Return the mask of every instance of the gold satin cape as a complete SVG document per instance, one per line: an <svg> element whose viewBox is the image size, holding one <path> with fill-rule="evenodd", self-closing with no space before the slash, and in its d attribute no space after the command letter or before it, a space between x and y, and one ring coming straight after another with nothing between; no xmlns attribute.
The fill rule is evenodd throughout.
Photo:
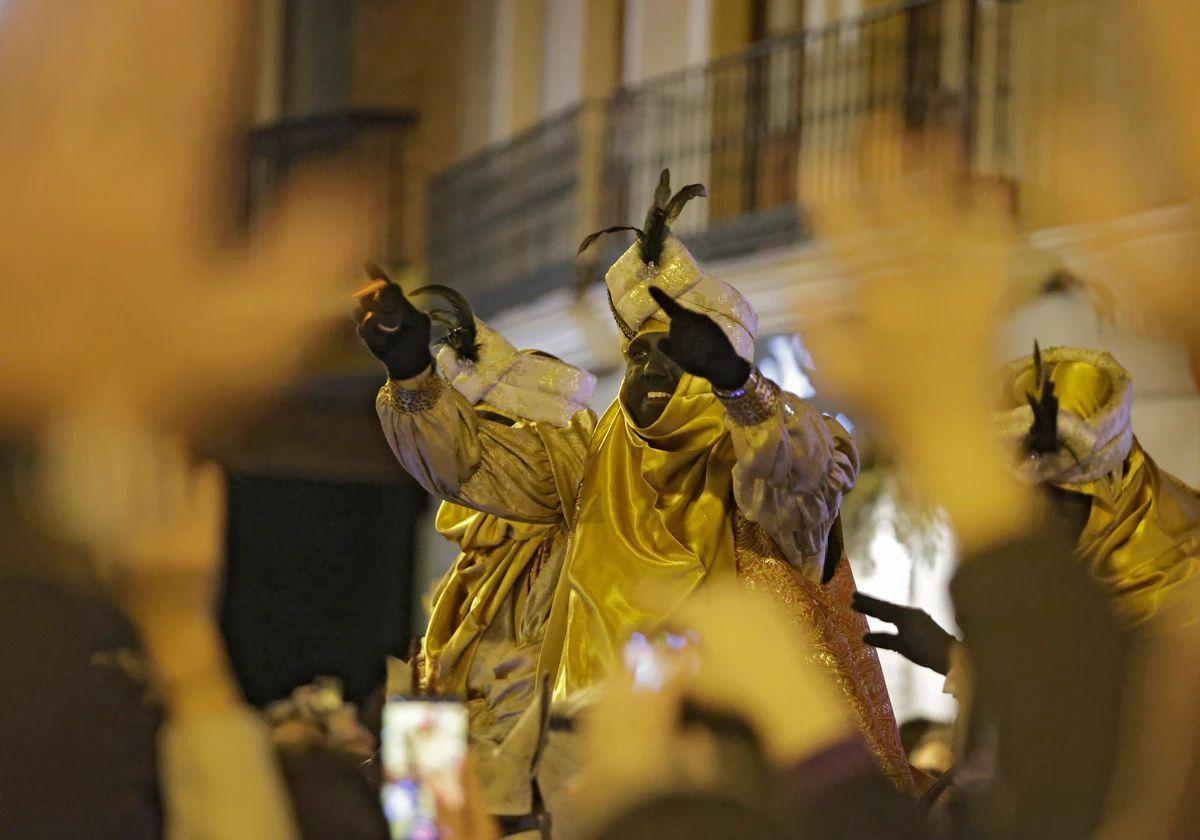
<svg viewBox="0 0 1200 840"><path fill-rule="evenodd" d="M621 398L616 399L601 419L590 446L573 534L542 655L542 673L557 673L554 695L557 700L597 684L620 659L622 644L634 630L650 630L710 578L736 575L732 527L734 509L732 471L736 461L732 443L724 424L724 410L706 380L684 374L661 416L651 425L640 430L627 415ZM638 601L638 592L653 591L657 606L652 611Z"/></svg>
<svg viewBox="0 0 1200 840"><path fill-rule="evenodd" d="M1075 489L1092 497L1092 509L1075 551L1094 578L1114 596L1117 613L1130 624L1139 624L1153 618L1185 583L1194 578L1200 565L1200 498L1195 491L1158 467L1135 440L1122 475L1107 477ZM1200 604L1184 610L1186 622L1200 618Z"/></svg>
<svg viewBox="0 0 1200 840"><path fill-rule="evenodd" d="M436 592L424 641L425 679L436 673L438 693L466 696L468 675L479 642L510 594L522 579L525 572L537 558L558 526L513 522L451 503L442 503L434 523L442 535L459 544L462 551ZM520 616L523 598L517 597L513 603Z"/></svg>

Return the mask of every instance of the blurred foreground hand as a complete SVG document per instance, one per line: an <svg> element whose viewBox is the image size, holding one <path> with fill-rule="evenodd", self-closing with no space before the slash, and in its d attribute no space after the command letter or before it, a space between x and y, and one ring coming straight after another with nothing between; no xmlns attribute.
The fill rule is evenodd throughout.
<svg viewBox="0 0 1200 840"><path fill-rule="evenodd" d="M687 695L705 707L740 715L758 731L768 759L784 768L856 732L843 712L843 701L821 669L809 659L809 640L772 597L732 582L709 585L688 601L671 621L698 634L701 666L685 685Z"/></svg>
<svg viewBox="0 0 1200 840"><path fill-rule="evenodd" d="M1076 227L1079 238L1069 246L1068 262L1085 287L1096 288L1151 329L1164 330L1190 344L1194 364L1200 364L1200 142L1200 53L1195 48L1195 33L1200 30L1200 5L1191 0L1156 0L1152 2L1116 4L1119 25L1131 36L1137 65L1122 69L1141 83L1141 96L1152 104L1146 109L1153 120L1130 119L1117 97L1094 103L1074 103L1065 115L1061 107L1038 116L1037 121L1055 141L1056 155L1044 165L1054 176L1055 212L1062 224Z"/></svg>
<svg viewBox="0 0 1200 840"><path fill-rule="evenodd" d="M757 732L767 759L783 769L856 733L844 714L841 700L822 672L807 657L807 641L774 600L733 581L710 584L690 599L672 619L673 628L695 632L699 667L693 672L683 670L659 691L637 690L625 671L612 675L601 698L584 717L582 773L575 792L580 816L588 825L601 822L637 801L696 781L697 744L680 727L683 701L689 700L708 710L741 718Z"/></svg>
<svg viewBox="0 0 1200 840"><path fill-rule="evenodd" d="M448 840L496 840L500 837L498 825L488 812L481 782L477 769L474 755L469 753L463 764L461 773L463 797L461 802L452 802L439 793L437 800L437 809L439 836Z"/></svg>
<svg viewBox="0 0 1200 840"><path fill-rule="evenodd" d="M1002 538L1025 520L1025 498L1007 473L1004 455L993 438L992 399L996 391L995 330L1003 311L1004 276L1015 240L1007 197L1000 188L955 179L952 175L920 174L880 186L856 198L826 207L818 216L818 232L835 261L835 270L847 288L849 299L806 315L805 339L813 353L821 385L870 417L876 431L889 445L924 500L945 507L961 539L976 543ZM918 173L929 173L932 167L917 166Z"/></svg>
<svg viewBox="0 0 1200 840"><path fill-rule="evenodd" d="M0 7L0 119L7 128L0 168L0 189L10 210L0 231L0 424L29 427L65 406L101 398L127 404L156 423L190 426L293 373L319 324L337 316L345 302L337 292L350 278L368 225L357 212L354 185L329 176L301 179L246 248L222 247L237 206L224 181L236 171L236 96L245 22L256 6L239 0L9 0Z"/></svg>
<svg viewBox="0 0 1200 840"><path fill-rule="evenodd" d="M224 560L225 512L225 482L220 468L213 464L191 465L187 451L178 440L148 436L120 449L136 457L109 459L111 482L122 503L113 516L120 525L96 546L101 575L112 587L117 601L136 626L169 710L176 716L230 707L240 702L217 626L217 603Z"/></svg>
<svg viewBox="0 0 1200 840"><path fill-rule="evenodd" d="M125 526L105 543L94 546L114 595L136 627L168 716L159 734L158 760L167 836L197 838L275 838L283 840L299 837L284 781L277 766L268 731L258 711L243 705L217 624L216 603L223 560L226 488L219 468L209 463L193 467L181 440L146 433L117 447L121 451L138 457L110 457L112 483L130 503L112 512Z"/></svg>

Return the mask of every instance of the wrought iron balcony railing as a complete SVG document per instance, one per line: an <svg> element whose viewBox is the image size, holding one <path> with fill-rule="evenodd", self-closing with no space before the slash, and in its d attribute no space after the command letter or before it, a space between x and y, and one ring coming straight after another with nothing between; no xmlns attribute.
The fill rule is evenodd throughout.
<svg viewBox="0 0 1200 840"><path fill-rule="evenodd" d="M596 138L595 121L604 104L587 102L572 108L503 143L460 161L431 180L428 197L429 227L426 257L431 281L450 285L468 293L477 311L496 311L511 302L513 294L526 301L562 284L569 271L581 221L581 180L585 174L589 138Z"/></svg>
<svg viewBox="0 0 1200 840"><path fill-rule="evenodd" d="M408 111L349 110L298 118L291 118L253 129L248 138L249 179L246 210L247 218L253 217L268 203L286 174L298 165L322 156L337 156L341 163L355 168L372 190L370 198L378 207L377 218L386 220L381 241L371 250L375 259L395 264L411 259L415 243L405 243L400 208L405 187L404 142L406 132L415 122L415 116Z"/></svg>
<svg viewBox="0 0 1200 840"><path fill-rule="evenodd" d="M609 101L584 104L547 121L506 143L462 160L436 178L431 187L427 257L432 281L457 286L484 315L574 282L573 249L583 235L605 225L640 222L660 169L670 167L674 186L696 181L708 185L710 199L690 205L676 230L700 256L711 258L739 255L804 239L804 207L837 195L858 172L886 173L899 162L866 159L878 145L867 142L884 124L917 132L933 129L958 133L973 165L999 175L1007 174L1010 8L1004 0L908 0L848 21L764 40L733 56L620 90Z"/></svg>

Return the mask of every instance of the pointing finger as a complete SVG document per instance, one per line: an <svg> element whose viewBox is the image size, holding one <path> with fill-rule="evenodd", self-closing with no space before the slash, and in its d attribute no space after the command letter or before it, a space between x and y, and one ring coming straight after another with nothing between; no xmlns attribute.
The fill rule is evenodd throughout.
<svg viewBox="0 0 1200 840"><path fill-rule="evenodd" d="M687 312L686 308L679 304L660 288L656 286L649 286L649 292L654 300L670 318L684 312Z"/></svg>
<svg viewBox="0 0 1200 840"><path fill-rule="evenodd" d="M905 614L908 608L873 597L861 592L855 592L852 597L851 605L854 610L869 616L893 623L897 623Z"/></svg>
<svg viewBox="0 0 1200 840"><path fill-rule="evenodd" d="M868 633L863 636L863 642L873 647L900 652L902 643L899 635L882 633Z"/></svg>

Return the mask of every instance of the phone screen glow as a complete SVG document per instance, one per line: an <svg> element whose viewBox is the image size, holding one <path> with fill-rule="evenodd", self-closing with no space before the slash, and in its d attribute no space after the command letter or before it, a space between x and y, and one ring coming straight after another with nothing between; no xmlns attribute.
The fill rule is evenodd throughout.
<svg viewBox="0 0 1200 840"><path fill-rule="evenodd" d="M438 840L436 805L439 796L450 804L460 804L462 800L461 775L467 742L467 711L462 703L446 700L392 698L384 708L382 747L385 777L381 797L393 840Z"/></svg>

